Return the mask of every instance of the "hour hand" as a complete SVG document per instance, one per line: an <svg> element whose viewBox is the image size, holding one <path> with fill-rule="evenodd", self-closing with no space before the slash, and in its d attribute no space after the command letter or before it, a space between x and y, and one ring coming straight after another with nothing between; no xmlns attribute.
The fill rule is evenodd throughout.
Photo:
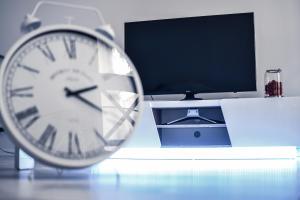
<svg viewBox="0 0 300 200"><path fill-rule="evenodd" d="M97 87L99 86L95 85L93 86L92 86L76 90L71 91L69 88L65 87L64 89L66 93L66 95L67 97L72 96L78 95L82 93L90 91L99 88Z"/></svg>

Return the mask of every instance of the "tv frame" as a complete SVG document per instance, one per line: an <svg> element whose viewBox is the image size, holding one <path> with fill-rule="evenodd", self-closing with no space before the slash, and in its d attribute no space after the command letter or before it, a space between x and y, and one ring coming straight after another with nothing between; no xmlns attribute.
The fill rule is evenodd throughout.
<svg viewBox="0 0 300 200"><path fill-rule="evenodd" d="M248 90L228 91L224 90L219 92L215 91L211 91L203 92L187 90L184 92L179 91L177 92L172 91L168 92L169 91L159 92L146 92L146 94L144 89L145 96L162 95L177 95L184 94L185 98L181 100L200 100L203 98L196 98L195 95L198 94L211 94L232 93L236 93L253 92L257 92L257 71L256 66L257 68L256 48L256 44L255 25L255 21L254 12L246 12L244 13L233 13L227 14L207 15L202 16L184 17L173 18L159 19L151 20L133 21L125 22L124 25L124 34L125 32L124 41L124 48L126 52L126 25L132 23L139 23L157 21L162 21L182 19L189 19L205 17L223 16L232 15L237 15L248 14L252 15L253 21L253 45L254 53L253 51L254 61L254 70L253 75L254 73L254 78L253 82L254 82L253 86L254 86L253 90Z"/></svg>

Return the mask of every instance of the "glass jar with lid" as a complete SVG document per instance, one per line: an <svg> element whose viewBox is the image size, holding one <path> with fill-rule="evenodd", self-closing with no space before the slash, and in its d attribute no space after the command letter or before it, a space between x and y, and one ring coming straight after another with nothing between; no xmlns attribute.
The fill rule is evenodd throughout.
<svg viewBox="0 0 300 200"><path fill-rule="evenodd" d="M283 96L283 92L282 77L282 70L278 68L279 69L272 69L266 70L265 75L265 97L281 97Z"/></svg>

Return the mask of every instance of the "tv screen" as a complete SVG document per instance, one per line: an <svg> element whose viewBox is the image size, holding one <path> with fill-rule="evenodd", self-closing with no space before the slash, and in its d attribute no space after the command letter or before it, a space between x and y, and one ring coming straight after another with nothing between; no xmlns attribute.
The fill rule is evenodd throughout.
<svg viewBox="0 0 300 200"><path fill-rule="evenodd" d="M128 55L136 67L142 82L145 95L174 94L181 94L189 91L193 93L208 93L229 92L256 91L255 46L254 23L254 13L242 13L240 14L232 14L196 17L131 22L125 23L125 50Z"/></svg>

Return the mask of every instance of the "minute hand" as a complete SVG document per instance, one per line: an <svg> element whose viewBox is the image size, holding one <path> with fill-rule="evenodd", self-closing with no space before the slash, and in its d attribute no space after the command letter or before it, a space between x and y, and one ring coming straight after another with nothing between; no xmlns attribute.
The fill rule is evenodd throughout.
<svg viewBox="0 0 300 200"><path fill-rule="evenodd" d="M90 101L83 97L78 94L74 93L74 91L69 90L71 89L66 88L64 89L68 98L69 97L71 96L78 99L79 100L93 108L101 112L102 112L102 109ZM70 93L72 94L68 96L68 93Z"/></svg>

